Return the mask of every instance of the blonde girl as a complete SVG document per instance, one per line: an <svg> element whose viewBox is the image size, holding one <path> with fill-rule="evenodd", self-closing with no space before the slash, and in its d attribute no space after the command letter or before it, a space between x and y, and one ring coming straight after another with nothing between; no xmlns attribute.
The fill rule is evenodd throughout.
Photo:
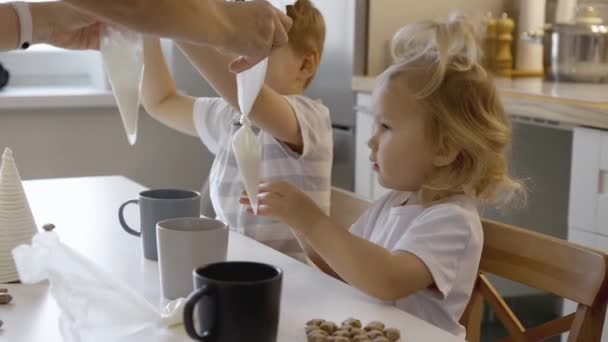
<svg viewBox="0 0 608 342"><path fill-rule="evenodd" d="M285 222L311 246L306 252L311 261L325 272L341 279L371 296L386 301L451 333L464 337L466 331L458 322L469 300L476 276L483 244L483 233L477 208L478 203L498 203L520 190L520 185L509 178L504 153L511 137L510 126L491 78L479 63L478 47L471 24L464 17L456 16L445 22L426 21L407 26L397 33L393 41L394 63L378 79L374 94L374 107L377 129L369 143L371 163L382 185L392 191L372 204L368 211L351 227L342 227L330 219L303 194L287 183L261 184L258 214L277 218ZM241 202L248 205L244 197Z"/></svg>

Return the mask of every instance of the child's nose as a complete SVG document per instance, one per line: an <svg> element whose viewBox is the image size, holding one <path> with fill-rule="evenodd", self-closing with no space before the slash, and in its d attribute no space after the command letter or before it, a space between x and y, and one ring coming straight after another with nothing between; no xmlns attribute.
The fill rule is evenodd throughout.
<svg viewBox="0 0 608 342"><path fill-rule="evenodd" d="M377 135L375 134L368 140L367 144L370 149L375 150L377 146Z"/></svg>

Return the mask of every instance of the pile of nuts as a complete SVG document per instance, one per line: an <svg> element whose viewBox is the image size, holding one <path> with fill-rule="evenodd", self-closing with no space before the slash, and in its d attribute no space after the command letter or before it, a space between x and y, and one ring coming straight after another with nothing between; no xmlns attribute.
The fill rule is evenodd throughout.
<svg viewBox="0 0 608 342"><path fill-rule="evenodd" d="M12 301L13 297L8 293L8 289L4 288L0 288L0 305L3 305L8 304ZM0 319L0 328L2 327L3 323Z"/></svg>
<svg viewBox="0 0 608 342"><path fill-rule="evenodd" d="M352 317L342 322L340 328L336 323L319 319L314 319L308 322L305 328L308 342L394 342L400 340L400 330L392 328L386 328L384 323L375 321L370 323L363 327L361 321Z"/></svg>

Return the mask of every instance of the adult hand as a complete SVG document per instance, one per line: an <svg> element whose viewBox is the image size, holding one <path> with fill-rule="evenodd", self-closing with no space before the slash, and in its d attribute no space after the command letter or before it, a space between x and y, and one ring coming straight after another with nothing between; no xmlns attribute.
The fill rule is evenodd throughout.
<svg viewBox="0 0 608 342"><path fill-rule="evenodd" d="M31 3L30 7L32 15L33 27L33 43L44 43L67 49L98 49L102 24L92 17L85 14L64 3L58 2L44 2L40 3Z"/></svg>
<svg viewBox="0 0 608 342"><path fill-rule="evenodd" d="M221 48L242 56L233 61L230 66L231 71L238 73L251 67L267 57L274 47L279 47L288 43L288 34L293 21L286 15L265 0L253 0L255 1L220 2L216 3L219 20L226 27L225 36Z"/></svg>

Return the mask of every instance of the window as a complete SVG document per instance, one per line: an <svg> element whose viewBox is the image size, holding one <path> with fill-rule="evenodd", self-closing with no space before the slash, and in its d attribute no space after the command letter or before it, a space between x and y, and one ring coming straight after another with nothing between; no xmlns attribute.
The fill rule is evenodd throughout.
<svg viewBox="0 0 608 342"><path fill-rule="evenodd" d="M24 51L18 50L0 53L0 61L11 74L10 87L92 87L102 89L109 89L104 75L101 57L97 51L73 51L65 50L46 45L35 45ZM29 2L44 2L40 0L25 0ZM7 3L9 0L0 0L0 3Z"/></svg>

